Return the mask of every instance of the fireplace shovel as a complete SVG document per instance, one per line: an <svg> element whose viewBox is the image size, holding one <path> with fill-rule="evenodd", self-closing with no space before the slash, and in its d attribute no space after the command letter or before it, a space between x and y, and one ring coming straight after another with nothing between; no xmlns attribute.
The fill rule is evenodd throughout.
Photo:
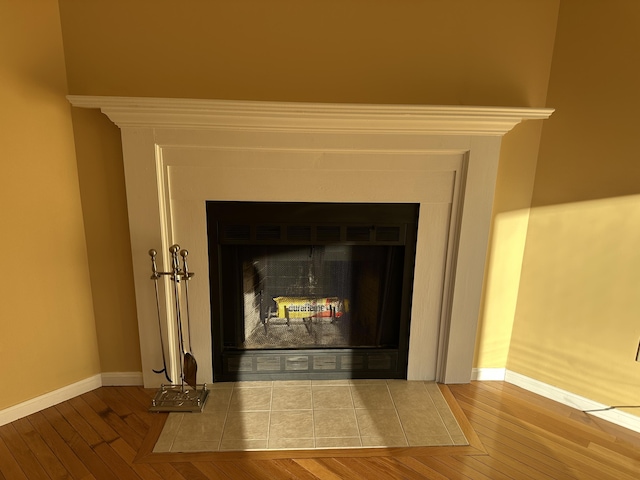
<svg viewBox="0 0 640 480"><path fill-rule="evenodd" d="M170 249L173 258L174 274L174 279L176 318L181 352L183 359L182 372L182 380L197 391L197 363L193 355L185 350L185 345L183 328L181 315L180 294L180 290L179 285L181 276L184 276L185 282L185 298L187 318L187 331L190 339L190 325L189 312L188 289L188 280L192 275L187 270L186 257L188 253L186 250L182 250L183 263L184 267L182 272L180 272L178 258L178 246L174 245ZM191 343L189 340L189 347L191 350Z"/></svg>

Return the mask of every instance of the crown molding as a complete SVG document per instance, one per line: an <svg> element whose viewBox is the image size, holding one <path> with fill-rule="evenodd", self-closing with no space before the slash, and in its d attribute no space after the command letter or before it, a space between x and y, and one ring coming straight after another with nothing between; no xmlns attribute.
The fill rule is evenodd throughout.
<svg viewBox="0 0 640 480"><path fill-rule="evenodd" d="M549 108L399 105L338 104L186 99L165 98L68 95L67 99L76 108L98 108L121 128L216 128L321 131L345 131L441 134L458 135L503 135L523 120L542 120L548 118L554 110Z"/></svg>

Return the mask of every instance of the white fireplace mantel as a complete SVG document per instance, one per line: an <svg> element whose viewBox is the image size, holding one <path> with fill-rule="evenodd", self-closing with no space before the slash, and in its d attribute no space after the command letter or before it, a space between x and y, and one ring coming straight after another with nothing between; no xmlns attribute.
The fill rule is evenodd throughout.
<svg viewBox="0 0 640 480"><path fill-rule="evenodd" d="M169 264L168 247L176 242L189 250L189 266L196 274L190 288L194 355L198 361L198 382L212 382L212 363L205 205L206 200L406 202L421 203L409 349L408 378L463 383L470 381L501 138L522 120L548 119L553 109L489 107L326 104L82 96L68 96L73 107L98 108L121 129L144 382L146 387L158 387L165 377L151 372L162 364L154 290L150 278L149 248L159 250L160 269ZM169 343L176 342L170 315L166 322ZM170 353L170 369L175 378L177 355ZM171 302L162 295L162 302L170 312Z"/></svg>

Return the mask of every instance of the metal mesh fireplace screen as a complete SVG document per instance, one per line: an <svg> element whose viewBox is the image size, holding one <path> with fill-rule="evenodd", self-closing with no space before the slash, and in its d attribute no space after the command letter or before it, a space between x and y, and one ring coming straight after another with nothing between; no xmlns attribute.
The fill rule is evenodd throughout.
<svg viewBox="0 0 640 480"><path fill-rule="evenodd" d="M386 288L388 283L402 283L402 253L397 247L381 246L320 245L305 247L241 247L239 253L243 274L243 293L242 340L236 347L245 349L290 348L398 347L397 329L385 327L384 322L389 321L400 308L398 295L393 295L393 288ZM382 310L388 310L387 315L382 315Z"/></svg>
<svg viewBox="0 0 640 480"><path fill-rule="evenodd" d="M406 373L409 317L417 223L417 204L331 204L224 202L207 202L214 365L214 380L298 378L402 378Z"/></svg>

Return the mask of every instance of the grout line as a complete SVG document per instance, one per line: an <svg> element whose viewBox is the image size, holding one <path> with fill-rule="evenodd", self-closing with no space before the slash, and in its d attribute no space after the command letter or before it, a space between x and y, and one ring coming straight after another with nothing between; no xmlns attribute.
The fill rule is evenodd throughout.
<svg viewBox="0 0 640 480"><path fill-rule="evenodd" d="M231 393L228 400L225 413L224 420L220 437L220 440L218 446L218 451L221 451L222 444L227 424L229 412L230 412L230 407L234 392L235 392L235 387L236 383L234 382L232 385L231 389Z"/></svg>
<svg viewBox="0 0 640 480"><path fill-rule="evenodd" d="M312 424L312 428L313 448L316 449L317 447L317 442L315 428L315 410L313 400L313 384L311 381L310 385L311 405Z"/></svg>
<svg viewBox="0 0 640 480"><path fill-rule="evenodd" d="M362 438L362 434L360 428L359 422L358 421L358 417L356 413L355 403L353 397L353 390L354 384L350 383L349 384L348 386L351 400L352 408L353 415L356 422L356 426L358 431L358 436L360 444L361 448L363 444Z"/></svg>
<svg viewBox="0 0 640 480"><path fill-rule="evenodd" d="M266 449L269 449L271 419L273 408L273 394L274 386L272 382L270 390L270 403L268 413L267 433L266 438Z"/></svg>
<svg viewBox="0 0 640 480"><path fill-rule="evenodd" d="M448 427L447 426L437 405L436 405L434 400L426 386L427 381L424 381L423 384L428 397L431 401L434 407L434 409L441 421L443 425L451 443L451 445L455 445L455 444L452 437ZM457 424L457 419L456 422Z"/></svg>
<svg viewBox="0 0 640 480"><path fill-rule="evenodd" d="M396 415L396 417L401 427L404 439L405 439L407 446L410 446L408 438L406 434L405 427L399 414L394 397L389 387L389 383L388 379L385 383L387 388L387 390L391 398L393 406L394 406L394 411Z"/></svg>

